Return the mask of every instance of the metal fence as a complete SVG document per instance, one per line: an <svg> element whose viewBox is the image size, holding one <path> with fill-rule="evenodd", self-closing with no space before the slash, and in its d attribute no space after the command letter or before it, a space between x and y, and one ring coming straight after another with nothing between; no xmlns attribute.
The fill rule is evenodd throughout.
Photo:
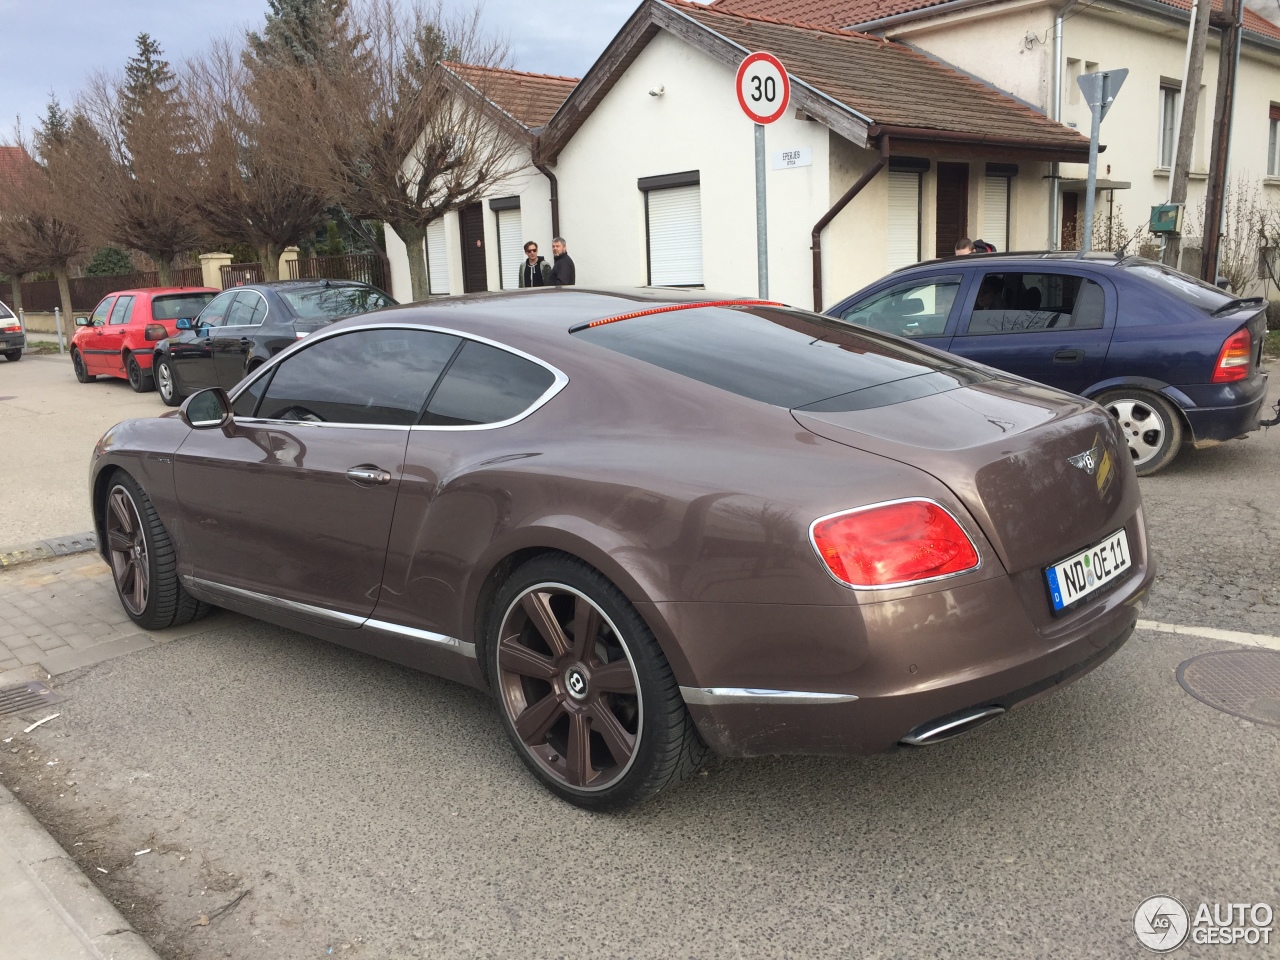
<svg viewBox="0 0 1280 960"><path fill-rule="evenodd" d="M221 285L224 290L232 287L264 282L265 277L261 263L246 263L244 264L233 264L221 267Z"/></svg>
<svg viewBox="0 0 1280 960"><path fill-rule="evenodd" d="M386 258L374 254L370 255L351 255L304 258L288 262L289 279L336 279L360 281L384 290L388 289L389 275Z"/></svg>
<svg viewBox="0 0 1280 960"><path fill-rule="evenodd" d="M159 274L155 271L134 274L72 278L69 281L72 311L89 313L105 296L120 290L153 287L159 286ZM22 307L28 312L52 312L57 307L62 307L56 279L44 281L27 281L22 284ZM203 286L202 270L199 266L172 270L172 286ZM13 310L10 284L2 284L0 288L0 300Z"/></svg>

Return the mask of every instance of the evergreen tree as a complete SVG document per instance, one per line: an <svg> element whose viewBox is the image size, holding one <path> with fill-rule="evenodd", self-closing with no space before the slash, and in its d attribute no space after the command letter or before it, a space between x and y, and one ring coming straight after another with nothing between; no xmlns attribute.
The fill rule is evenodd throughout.
<svg viewBox="0 0 1280 960"><path fill-rule="evenodd" d="M264 68L328 66L332 64L334 48L342 43L342 32L336 28L347 12L348 0L268 0L269 9L263 33L250 32L247 37L249 48L245 55L247 65L256 72Z"/></svg>
<svg viewBox="0 0 1280 960"><path fill-rule="evenodd" d="M55 94L51 91L44 116L36 132L36 147L43 154L53 147L66 145L71 133L72 118L61 106Z"/></svg>
<svg viewBox="0 0 1280 960"><path fill-rule="evenodd" d="M144 31L136 37L137 53L127 61L125 69L125 82L120 95L121 118L127 130L140 122L153 123L170 122L178 111L179 94L177 79L168 61L163 59L160 45Z"/></svg>
<svg viewBox="0 0 1280 960"><path fill-rule="evenodd" d="M90 276L115 276L132 274L136 271L130 257L125 251L113 246L107 246L98 250L85 268L85 275Z"/></svg>

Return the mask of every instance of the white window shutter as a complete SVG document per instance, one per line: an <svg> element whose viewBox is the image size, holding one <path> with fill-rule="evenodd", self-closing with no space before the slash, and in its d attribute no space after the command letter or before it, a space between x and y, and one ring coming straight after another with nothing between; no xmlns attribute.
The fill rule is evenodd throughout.
<svg viewBox="0 0 1280 960"><path fill-rule="evenodd" d="M519 285L519 273L524 260L521 212L519 208L501 210L497 212L500 264L501 289L516 289Z"/></svg>
<svg viewBox="0 0 1280 960"><path fill-rule="evenodd" d="M981 239L993 244L999 252L1007 252L1009 248L1008 228L1009 208L1010 178L1003 176L987 176L984 180L983 210Z"/></svg>
<svg viewBox="0 0 1280 960"><path fill-rule="evenodd" d="M431 295L447 295L450 291L448 271L448 262L445 235L445 227L443 219L437 219L428 225L426 242L429 286Z"/></svg>
<svg viewBox="0 0 1280 960"><path fill-rule="evenodd" d="M920 173L913 171L890 170L888 175L889 201L889 223L887 251L888 269L892 271L919 261L920 233Z"/></svg>
<svg viewBox="0 0 1280 960"><path fill-rule="evenodd" d="M699 185L649 190L647 196L649 257L649 283L654 286L694 286L703 284L702 238Z"/></svg>

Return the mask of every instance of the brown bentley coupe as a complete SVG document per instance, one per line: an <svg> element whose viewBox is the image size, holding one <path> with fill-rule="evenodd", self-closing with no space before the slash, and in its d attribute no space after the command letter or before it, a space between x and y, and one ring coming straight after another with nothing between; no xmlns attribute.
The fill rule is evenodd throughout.
<svg viewBox="0 0 1280 960"><path fill-rule="evenodd" d="M1078 677L1114 653L1130 635L1154 575L1133 466L1113 419L1093 403L884 334L766 302L653 290L620 292L551 288L389 309L339 322L285 350L229 391L203 390L168 417L127 421L109 430L93 453L91 492L100 542L128 614L146 629L190 621L215 604L491 691L518 756L552 792L586 808L618 808L639 802L692 774L707 750L735 756L781 753L859 754L945 740Z"/></svg>

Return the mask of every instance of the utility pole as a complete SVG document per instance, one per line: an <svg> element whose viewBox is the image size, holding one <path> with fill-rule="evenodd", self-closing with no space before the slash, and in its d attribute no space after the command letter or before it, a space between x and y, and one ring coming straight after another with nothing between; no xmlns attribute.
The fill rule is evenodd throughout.
<svg viewBox="0 0 1280 960"><path fill-rule="evenodd" d="M1213 134L1207 187L1202 250L1201 279L1216 284L1221 248L1221 236L1227 186L1227 174L1234 103L1243 25L1244 0L1224 0L1223 19L1218 23L1221 27L1218 77Z"/></svg>
<svg viewBox="0 0 1280 960"><path fill-rule="evenodd" d="M1176 134L1176 152L1173 167L1170 173L1170 188L1168 202L1172 204L1186 204L1189 174L1198 117L1198 104L1211 15L1210 0L1196 0L1189 25L1188 51L1182 86L1182 103ZM1178 267L1181 244L1181 233L1172 233L1167 237L1162 262L1171 267Z"/></svg>

